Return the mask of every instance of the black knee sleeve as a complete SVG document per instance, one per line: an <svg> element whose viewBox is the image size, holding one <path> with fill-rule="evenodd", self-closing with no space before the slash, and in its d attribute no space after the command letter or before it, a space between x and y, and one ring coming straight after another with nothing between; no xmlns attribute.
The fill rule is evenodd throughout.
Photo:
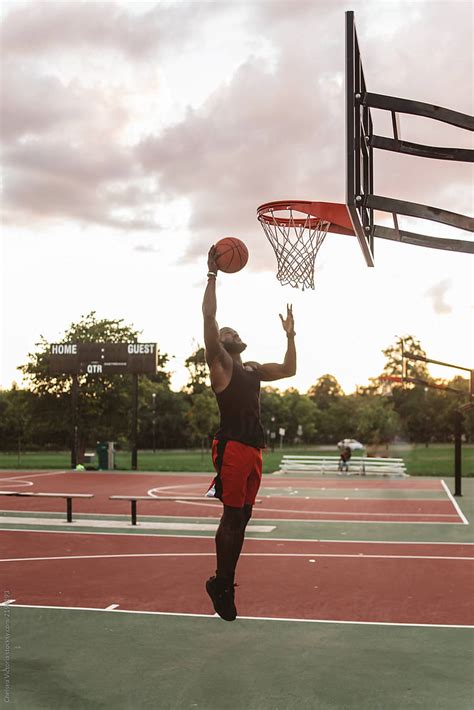
<svg viewBox="0 0 474 710"><path fill-rule="evenodd" d="M222 519L223 525L233 532L236 532L240 530L244 527L246 522L244 508L232 508L228 506L224 506L224 513Z"/></svg>

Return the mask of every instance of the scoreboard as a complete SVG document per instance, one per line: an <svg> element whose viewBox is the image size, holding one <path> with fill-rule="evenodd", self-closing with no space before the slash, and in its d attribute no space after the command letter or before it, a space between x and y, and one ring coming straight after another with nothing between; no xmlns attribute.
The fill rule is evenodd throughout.
<svg viewBox="0 0 474 710"><path fill-rule="evenodd" d="M61 343L51 344L49 350L49 375L72 374L90 374L95 375L106 374L156 374L158 350L156 343Z"/></svg>

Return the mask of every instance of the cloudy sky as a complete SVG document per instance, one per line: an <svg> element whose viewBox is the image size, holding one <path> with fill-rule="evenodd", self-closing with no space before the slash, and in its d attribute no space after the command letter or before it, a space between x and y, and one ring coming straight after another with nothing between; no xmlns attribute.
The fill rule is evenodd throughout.
<svg viewBox="0 0 474 710"><path fill-rule="evenodd" d="M42 334L53 343L72 322L94 309L100 317L121 318L143 331L142 340L155 342L172 357L173 387L179 389L187 379L182 363L202 339L201 307L208 247L224 235L242 238L251 252L248 267L238 274L218 276L218 322L236 328L249 344L248 359L281 361L286 343L278 315L292 301L295 313L299 364L297 377L282 383L305 391L322 373L333 373L347 393L381 372L384 360L381 351L403 333L415 335L432 358L472 366L472 256L383 242L376 243L376 268L367 268L355 238L329 234L318 255L315 292L282 287L275 278L276 259L254 215L258 204L284 197L344 202L344 10L354 9L369 91L429 102L472 114L472 3L464 0L400 2L278 1L214 2L4 1L2 12L2 57L3 223L1 249L1 328L0 387L22 379L17 369ZM473 207L472 172L468 165L385 154L376 156L375 192L468 214ZM428 144L469 147L467 132L424 119L401 116L402 138ZM403 219L400 227L442 236L468 237L430 222L420 226ZM376 132L390 134L385 116L375 116ZM432 368L434 376L453 376L454 372Z"/></svg>

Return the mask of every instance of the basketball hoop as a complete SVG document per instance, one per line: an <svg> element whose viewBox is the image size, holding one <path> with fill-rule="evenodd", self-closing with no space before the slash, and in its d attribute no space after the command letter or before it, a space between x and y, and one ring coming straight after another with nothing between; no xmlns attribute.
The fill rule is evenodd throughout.
<svg viewBox="0 0 474 710"><path fill-rule="evenodd" d="M350 235L354 235L352 224L346 206L342 204L319 202L290 200L265 203L257 208L257 216L274 251L277 259L277 278L283 286L288 284L295 288L314 288L314 270L316 256L328 232L333 232Z"/></svg>
<svg viewBox="0 0 474 710"><path fill-rule="evenodd" d="M401 376L385 375L380 375L379 378L380 381L384 382L400 384L404 384L406 382L410 381L410 378L405 377Z"/></svg>
<svg viewBox="0 0 474 710"><path fill-rule="evenodd" d="M393 387L398 384L404 386L405 382L405 378L404 377L389 375L380 375L378 379L381 383L381 394L384 396L392 396L393 392Z"/></svg>

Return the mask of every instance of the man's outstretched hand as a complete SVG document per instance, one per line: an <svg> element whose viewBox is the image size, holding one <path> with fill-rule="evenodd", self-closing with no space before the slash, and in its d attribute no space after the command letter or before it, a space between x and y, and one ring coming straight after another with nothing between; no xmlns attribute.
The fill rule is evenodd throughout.
<svg viewBox="0 0 474 710"><path fill-rule="evenodd" d="M283 328L287 334L287 336L295 336L294 323L292 308L292 304L287 304L287 315L286 319L280 314L279 314L282 324Z"/></svg>
<svg viewBox="0 0 474 710"><path fill-rule="evenodd" d="M218 271L218 267L216 261L216 249L215 245L212 245L208 253L208 272L212 272L217 274Z"/></svg>

